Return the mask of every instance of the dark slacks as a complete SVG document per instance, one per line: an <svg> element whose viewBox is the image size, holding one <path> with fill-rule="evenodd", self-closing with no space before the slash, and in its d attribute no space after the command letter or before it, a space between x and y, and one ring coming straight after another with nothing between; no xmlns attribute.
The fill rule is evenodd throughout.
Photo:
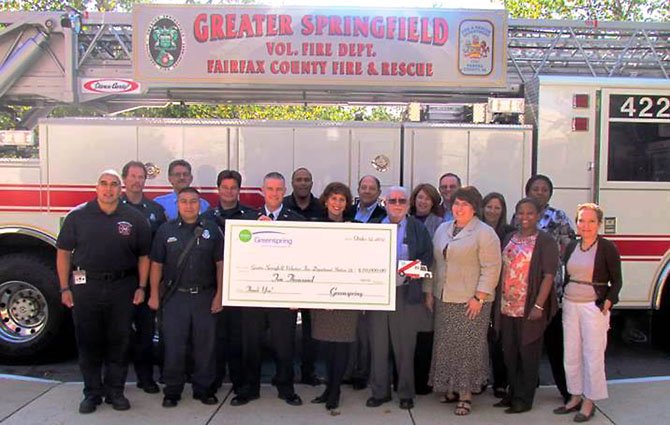
<svg viewBox="0 0 670 425"><path fill-rule="evenodd" d="M398 374L397 392L400 399L411 399L415 398L414 373L414 358L417 330L417 318L424 304L409 304L406 299L404 287L396 287L396 311L373 311L366 314L370 316L371 367L370 383L373 397L379 399L391 397L392 379L391 366L393 361Z"/></svg>
<svg viewBox="0 0 670 425"><path fill-rule="evenodd" d="M217 369L215 384L216 387L220 387L227 372L233 385L233 390L236 394L244 383L242 361L242 309L239 307L226 307L222 312L217 315L217 328L216 347Z"/></svg>
<svg viewBox="0 0 670 425"><path fill-rule="evenodd" d="M182 393L186 378L186 371L187 351L191 351L193 362L193 370L191 376L191 381L194 395L201 396L212 394L216 370L215 347L216 325L216 316L211 313L211 305L214 294L214 289L209 289L196 294L184 293L177 291L163 307L163 334L165 346L163 377L165 385L164 394L168 397L178 397Z"/></svg>
<svg viewBox="0 0 670 425"><path fill-rule="evenodd" d="M349 359L346 372L345 377L353 382L368 383L370 372L371 354L370 349L369 312L364 314L359 314L356 332L356 341L350 344L349 351Z"/></svg>
<svg viewBox="0 0 670 425"><path fill-rule="evenodd" d="M89 278L87 284L73 285L73 297L74 301L73 314L79 359L79 364L84 382L84 396L100 396L118 394L123 394L128 368L127 359L134 308L132 301L137 284L137 276L130 276L123 279L110 282L93 280ZM102 375L104 365L104 379Z"/></svg>
<svg viewBox="0 0 670 425"><path fill-rule="evenodd" d="M507 369L509 388L509 396L513 406L528 408L532 407L535 393L537 387L539 371L539 365L542 353L542 337L529 344L522 345L523 325L526 318L515 318L501 315L501 335L505 365Z"/></svg>
<svg viewBox="0 0 670 425"><path fill-rule="evenodd" d="M318 351L318 344L312 337L311 315L309 309L301 309L301 320L302 326L301 345L301 379L307 379L315 374L315 367L316 355Z"/></svg>
<svg viewBox="0 0 670 425"><path fill-rule="evenodd" d="M547 327L544 334L544 344L550 364L554 381L563 398L567 401L570 397L567 387L564 365L564 346L562 316L562 310L559 310Z"/></svg>
<svg viewBox="0 0 670 425"><path fill-rule="evenodd" d="M320 341L326 366L327 376L327 380L325 393L327 397L327 401L331 403L338 403L340 396L340 390L343 378L347 368L350 347L352 343L348 342L342 342Z"/></svg>
<svg viewBox="0 0 670 425"><path fill-rule="evenodd" d="M418 394L428 394L432 389L428 384L429 375L432 358L432 353L434 332L418 332L414 358L415 389Z"/></svg>
<svg viewBox="0 0 670 425"><path fill-rule="evenodd" d="M155 326L155 313L150 309L145 301L141 304L135 307L133 324L135 329L132 342L133 346L133 358L134 366L137 377L138 384L147 384L154 381L153 374L154 364L153 341Z"/></svg>
<svg viewBox="0 0 670 425"><path fill-rule="evenodd" d="M502 341L500 335L496 336L496 333L493 327L489 327L487 338L489 343L489 353L491 361L493 376L493 389L506 389L508 385L507 378L507 372L504 359Z"/></svg>
<svg viewBox="0 0 670 425"><path fill-rule="evenodd" d="M262 343L265 330L269 325L271 342L273 350L276 368L275 383L280 396L287 397L294 394L294 387L293 383L294 375L293 366L294 344L297 311L281 308L242 308L242 320L244 325L243 334L243 359L244 379L245 383L239 394L246 396L258 396L260 392L260 381L262 358Z"/></svg>

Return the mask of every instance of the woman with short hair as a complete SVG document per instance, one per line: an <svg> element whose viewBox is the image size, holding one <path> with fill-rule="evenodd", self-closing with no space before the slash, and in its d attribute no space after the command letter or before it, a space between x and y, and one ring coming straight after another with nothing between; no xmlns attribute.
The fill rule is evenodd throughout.
<svg viewBox="0 0 670 425"><path fill-rule="evenodd" d="M452 209L454 220L440 224L433 239L433 279L425 279L426 306L435 313L435 331L431 379L434 391L444 393L447 401L457 401L454 413L459 416L468 415L471 410L473 392L479 392L488 381L489 369L487 334L491 310L491 305L499 279L501 266L500 242L494 230L479 219L476 214L480 209L482 198L478 190L470 185L457 190L453 196Z"/></svg>
<svg viewBox="0 0 670 425"><path fill-rule="evenodd" d="M321 348L325 358L327 374L325 391L319 396L313 399L312 403L324 403L327 410L333 410L339 407L342 380L347 366L350 346L356 339L356 334L359 311L345 310L335 310L313 309L311 313L312 325L312 337L320 342ZM345 219L344 215L347 208L352 203L352 195L350 190L344 183L334 182L327 185L319 200L324 209L326 215L320 220L327 222L340 222L351 221Z"/></svg>
<svg viewBox="0 0 670 425"><path fill-rule="evenodd" d="M519 229L506 237L502 253L503 265L501 279L496 300L495 317L496 330L500 333L509 385L509 394L493 406L506 408L505 413L521 413L532 409L535 392L537 386L544 330L558 310L553 281L558 262L558 248L552 237L536 228L540 212L539 203L533 198L525 198L516 203L515 214L519 223Z"/></svg>
<svg viewBox="0 0 670 425"><path fill-rule="evenodd" d="M603 211L597 204L587 203L578 205L576 221L580 238L568 245L565 255L566 270L564 299L563 303L564 357L568 391L572 395L566 404L554 410L555 414L566 414L579 410L574 418L574 422L586 422L595 414L594 402L608 398L605 370L605 354L611 309L618 301L618 296L622 286L621 259L615 244L599 235L599 229L603 219Z"/></svg>

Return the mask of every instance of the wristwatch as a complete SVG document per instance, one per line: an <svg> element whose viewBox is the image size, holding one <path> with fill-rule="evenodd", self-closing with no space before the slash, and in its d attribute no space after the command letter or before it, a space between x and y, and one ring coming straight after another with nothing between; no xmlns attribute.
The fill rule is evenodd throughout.
<svg viewBox="0 0 670 425"><path fill-rule="evenodd" d="M472 296L474 297L473 298L482 305L483 305L485 301L482 299L480 299L476 294Z"/></svg>

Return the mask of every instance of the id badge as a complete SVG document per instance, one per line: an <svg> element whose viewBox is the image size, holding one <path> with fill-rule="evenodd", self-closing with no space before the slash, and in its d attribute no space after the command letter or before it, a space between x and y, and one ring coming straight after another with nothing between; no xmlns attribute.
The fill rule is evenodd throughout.
<svg viewBox="0 0 670 425"><path fill-rule="evenodd" d="M73 281L75 285L87 284L86 277L86 272L83 270L74 270L72 274L73 274Z"/></svg>

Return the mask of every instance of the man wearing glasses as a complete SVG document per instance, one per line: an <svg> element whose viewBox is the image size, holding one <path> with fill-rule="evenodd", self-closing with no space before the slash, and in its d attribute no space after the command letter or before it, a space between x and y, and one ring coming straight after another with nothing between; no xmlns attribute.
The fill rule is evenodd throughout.
<svg viewBox="0 0 670 425"><path fill-rule="evenodd" d="M408 410L414 407L413 400L415 396L414 356L420 316L425 316L422 289L422 279L413 279L397 274L395 283L396 289L396 311L376 311L366 312L369 316L371 353L372 361L370 380L372 394L365 405L372 408L377 407L391 400L391 385L389 346L393 351L393 357L398 375L397 391L400 408ZM409 192L403 187L395 186L388 189L385 198L386 216L379 222L397 224L397 260L420 260L422 264L429 265L432 259L432 245L430 236L423 223L408 215L409 207Z"/></svg>
<svg viewBox="0 0 670 425"><path fill-rule="evenodd" d="M168 168L168 179L173 188L173 192L155 198L154 201L164 207L168 219L171 220L178 218L177 205L177 193L181 190L190 186L193 181L192 168L189 162L182 159L171 161ZM210 207L209 203L201 197L200 200L200 212L202 213L208 210Z"/></svg>

